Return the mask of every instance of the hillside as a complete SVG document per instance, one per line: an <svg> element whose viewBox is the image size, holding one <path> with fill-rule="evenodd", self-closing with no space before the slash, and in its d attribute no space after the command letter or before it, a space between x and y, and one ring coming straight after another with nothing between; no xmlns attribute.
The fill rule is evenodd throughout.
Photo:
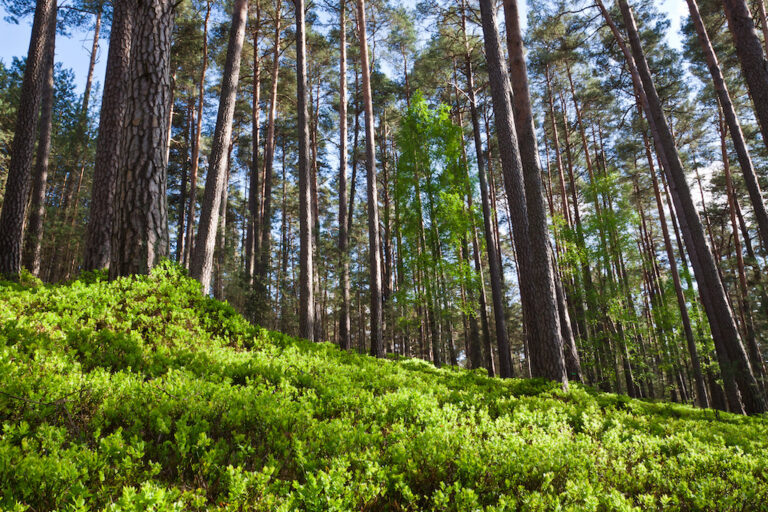
<svg viewBox="0 0 768 512"><path fill-rule="evenodd" d="M92 276L66 286L0 285L0 419L0 507L4 510L488 510L768 510L768 421L596 393L575 385L568 394L545 382L489 379L483 372L436 368L422 361L383 361L253 328L229 306L201 296L198 283L185 277L173 266L161 266L151 276L106 283Z"/></svg>

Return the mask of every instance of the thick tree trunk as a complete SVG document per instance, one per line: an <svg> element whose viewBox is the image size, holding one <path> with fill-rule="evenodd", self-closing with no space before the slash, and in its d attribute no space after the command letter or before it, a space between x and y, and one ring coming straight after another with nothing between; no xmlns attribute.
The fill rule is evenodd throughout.
<svg viewBox="0 0 768 512"><path fill-rule="evenodd" d="M248 0L235 0L225 65L223 72L217 121L213 139L197 236L190 268L190 275L201 282L204 293L208 292L210 285L222 191L226 184L229 143L232 137L232 123L235 109L248 9Z"/></svg>
<svg viewBox="0 0 768 512"><path fill-rule="evenodd" d="M374 130L374 117L371 84L371 71L369 59L365 7L365 0L357 0L357 17L359 36L365 119L366 148L367 190L368 211L370 292L371 306L370 314L371 354L376 357L385 357L382 334L382 296L381 253L380 246L378 200Z"/></svg>
<svg viewBox="0 0 768 512"><path fill-rule="evenodd" d="M188 267L190 266L192 253L193 253L195 217L195 213L197 200L197 183L199 166L200 144L202 133L202 124L205 95L205 86L206 74L208 66L208 32L211 10L211 1L209 0L207 3L203 34L202 57L202 64L200 78L198 85L198 103L196 115L196 126L194 132L194 137L191 160L192 164L190 184L189 204L187 214L185 241L185 253L183 259L183 264Z"/></svg>
<svg viewBox="0 0 768 512"><path fill-rule="evenodd" d="M115 278L126 275L147 273L167 254L168 233L166 179L167 167L166 155L167 133L167 119L171 86L170 79L171 38L173 29L175 1L171 0L139 0L134 3L134 26L132 37L129 80L127 92L120 165L117 174L115 209L111 243L110 278Z"/></svg>
<svg viewBox="0 0 768 512"><path fill-rule="evenodd" d="M35 136L38 123L38 115L47 74L45 70L46 65L51 18L57 16L57 0L37 0L29 48L19 101L4 198L0 215L0 275L14 276L20 273L23 226L26 214L30 171L34 157Z"/></svg>
<svg viewBox="0 0 768 512"><path fill-rule="evenodd" d="M544 209L540 185L540 174L535 178L529 175L527 188L518 142L511 102L512 92L500 42L494 11L490 0L481 0L480 4L485 46L497 132L505 186L516 248L521 297L528 339L536 345L537 361L535 368L537 375L560 381L567 387L567 379L563 357L554 285L551 273L551 264L539 266L535 269L531 267L531 254L541 248L546 255L548 250L547 240L541 240L541 222L538 209ZM509 347L500 347L501 377L510 377L512 370ZM529 207L534 209L536 248L531 247L532 241L529 236ZM535 319L536 315L549 316L552 321L547 325ZM533 196L528 204L526 192ZM545 329L542 333L536 332L540 326ZM556 325L556 331L551 328Z"/></svg>
<svg viewBox="0 0 768 512"><path fill-rule="evenodd" d="M542 173L537 144L518 9L517 0L504 0L505 19L510 63L510 77L513 91L513 105L525 185L525 193L528 217L530 250L529 261L538 263L530 266L537 289L535 305L536 338L529 338L529 345L532 375L568 383L564 352L564 342L561 329L560 314L567 315L567 311L562 311L559 307L555 279L554 258L551 250L545 201L543 195ZM574 363L580 372L578 358Z"/></svg>
<svg viewBox="0 0 768 512"><path fill-rule="evenodd" d="M115 193L116 172L121 160L120 152L126 106L126 97L128 85L134 10L129 0L114 0L113 5L113 16L107 65L100 115L89 219L86 235L83 266L85 270L105 269L110 265L111 243Z"/></svg>
<svg viewBox="0 0 768 512"><path fill-rule="evenodd" d="M46 60L43 72L45 76L40 111L38 143L34 174L34 178L25 238L24 258L23 265L36 276L40 277L41 255L41 249L43 234L43 222L45 214L45 202L51 143L53 109L55 88L54 81L56 28L56 16L51 16L48 26Z"/></svg>
<svg viewBox="0 0 768 512"><path fill-rule="evenodd" d="M298 136L299 211L300 231L300 266L299 289L299 337L314 341L315 325L313 243L312 186L312 164L310 160L309 120L308 114L305 9L304 0L294 0L296 17L297 43L297 90Z"/></svg>
<svg viewBox="0 0 768 512"><path fill-rule="evenodd" d="M768 147L768 64L748 5L746 0L722 0L730 31L732 35L736 52L740 62L744 78L754 105L755 116L760 127L764 144Z"/></svg>
<svg viewBox="0 0 768 512"><path fill-rule="evenodd" d="M733 104L716 55L710 41L695 0L687 0L692 21L697 32L700 45L705 57L713 82L726 124L730 133L753 208L764 250L768 253L768 213L744 135ZM763 5L762 0L758 4Z"/></svg>
<svg viewBox="0 0 768 512"><path fill-rule="evenodd" d="M682 225L682 230L691 258L704 305L721 362L721 367L727 384L730 378L726 375L731 372L738 385L738 391L731 386L729 399L734 412L760 413L766 410L766 404L753 373L733 316L714 258L708 246L699 215L692 198L674 138L666 118L645 57L632 13L626 0L618 0L629 36L633 56L627 58L647 115L669 182Z"/></svg>

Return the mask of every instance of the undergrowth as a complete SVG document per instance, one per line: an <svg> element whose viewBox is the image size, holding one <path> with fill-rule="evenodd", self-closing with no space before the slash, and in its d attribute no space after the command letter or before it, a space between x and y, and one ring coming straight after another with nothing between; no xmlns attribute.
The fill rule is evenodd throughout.
<svg viewBox="0 0 768 512"><path fill-rule="evenodd" d="M168 263L147 276L106 282L96 273L64 286L45 286L27 277L19 284L0 282L0 507L5 510L120 511L213 510L310 511L386 510L396 511L607 510L768 510L768 421L661 403L648 403L574 387L566 394L547 381L490 379L484 372L435 367L421 360L378 360L252 327L228 305L202 296L197 283Z"/></svg>

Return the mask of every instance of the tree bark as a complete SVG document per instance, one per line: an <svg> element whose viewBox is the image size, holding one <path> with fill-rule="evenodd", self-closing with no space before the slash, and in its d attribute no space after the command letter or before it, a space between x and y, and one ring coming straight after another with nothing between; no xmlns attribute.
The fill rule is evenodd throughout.
<svg viewBox="0 0 768 512"><path fill-rule="evenodd" d="M708 246L699 215L692 198L674 138L666 118L645 57L632 13L626 0L618 0L627 28L633 56L627 58L645 109L668 179L680 218L683 233L691 258L704 305L721 362L721 369L728 384L728 372L738 384L738 390L730 386L729 400L734 412L760 413L766 410L766 405L754 375L740 336L713 256Z"/></svg>
<svg viewBox="0 0 768 512"><path fill-rule="evenodd" d="M222 193L226 184L229 142L232 137L232 123L235 109L248 9L248 0L235 0L225 65L223 72L217 121L214 134L197 236L190 268L190 275L201 282L204 293L207 293L210 286L213 264L213 259Z"/></svg>
<svg viewBox="0 0 768 512"><path fill-rule="evenodd" d="M753 208L764 250L768 253L768 214L762 193L743 132L733 104L716 55L710 41L695 0L687 0L691 17L712 78L714 87L734 146ZM763 1L759 0L758 4L763 5Z"/></svg>
<svg viewBox="0 0 768 512"><path fill-rule="evenodd" d="M258 46L261 20L260 2L258 0L254 2L256 13L252 30L253 64L253 82L251 115L252 133L252 157L249 181L247 207L247 220L245 250L245 273L248 284L252 286L256 267L256 240L259 235L257 228L257 218L259 213L260 171L259 149L260 141L260 129L261 63Z"/></svg>
<svg viewBox="0 0 768 512"><path fill-rule="evenodd" d="M509 341L505 317L501 262L498 257L497 242L493 229L493 219L491 209L481 135L481 130L475 92L474 78L466 31L466 16L464 3L462 0L462 27L465 48L464 71L466 76L472 126L479 178L484 231L488 256L492 300L497 340L501 352L500 360L505 361L504 353L509 353ZM511 377L512 368L508 357L503 372L511 372L508 375L502 372L502 377Z"/></svg>
<svg viewBox="0 0 768 512"><path fill-rule="evenodd" d="M89 218L86 234L83 266L85 270L105 269L109 266L111 251L111 243L114 208L116 174L121 158L120 152L126 106L126 97L128 85L133 23L133 9L128 0L114 0L113 5L113 16L107 65L100 115Z"/></svg>
<svg viewBox="0 0 768 512"><path fill-rule="evenodd" d="M299 337L314 341L315 325L313 241L312 186L312 164L310 160L309 120L308 115L305 8L304 0L294 0L296 17L297 51L297 100L298 122L298 147L300 250L299 306Z"/></svg>
<svg viewBox="0 0 768 512"><path fill-rule="evenodd" d="M34 157L35 134L38 124L38 116L46 77L45 68L47 56L51 17L57 17L57 0L37 0L25 70L20 95L5 192L0 217L0 275L14 276L20 273L23 226L26 213L30 171Z"/></svg>
<svg viewBox="0 0 768 512"><path fill-rule="evenodd" d="M746 0L722 0L730 31L732 35L735 49L740 62L744 78L754 105L755 116L759 124L764 144L768 147L768 64L748 5Z"/></svg>
<svg viewBox="0 0 768 512"><path fill-rule="evenodd" d="M41 255L41 249L43 234L43 222L45 214L45 202L51 143L52 127L52 119L55 89L54 80L55 59L56 15L50 17L48 26L46 60L44 71L45 75L40 111L38 143L34 174L34 180L25 237L24 266L36 276L40 277Z"/></svg>
<svg viewBox="0 0 768 512"><path fill-rule="evenodd" d="M504 0L504 5L514 112L524 179L528 220L529 250L529 261L539 263L530 266L531 277L536 284L535 306L536 338L530 337L529 342L532 375L566 383L568 379L566 369L563 338L561 329L559 301L557 295L553 254L551 250L545 200L543 194L542 172L535 131L518 9L517 0ZM580 375L580 363L574 362ZM561 311L566 316L568 311Z"/></svg>
<svg viewBox="0 0 768 512"><path fill-rule="evenodd" d="M338 213L339 233L338 246L341 283L341 304L339 314L339 346L347 351L350 347L350 276L348 239L347 200L347 155L348 151L347 142L347 114L348 110L347 93L347 50L346 31L347 27L346 14L346 0L340 0L340 51L339 118L339 135L340 139L339 154L339 179L338 183L339 197L339 209Z"/></svg>
<svg viewBox="0 0 768 512"><path fill-rule="evenodd" d="M196 115L196 125L191 158L192 164L190 184L189 204L187 212L185 243L185 252L183 260L184 265L189 267L191 258L193 251L195 218L195 214L197 198L197 184L199 165L200 141L202 134L202 123L205 94L205 82L208 65L208 31L211 9L211 1L209 0L207 3L204 25L202 53L203 58L199 83L198 84L198 103Z"/></svg>
<svg viewBox="0 0 768 512"><path fill-rule="evenodd" d="M120 165L117 174L115 214L113 224L110 261L110 275L112 279L133 274L146 274L167 254L168 234L166 179L167 167L166 155L167 133L167 119L171 86L170 76L171 39L173 28L174 0L137 0L134 4L134 26L132 37L129 80L127 92Z"/></svg>
<svg viewBox="0 0 768 512"><path fill-rule="evenodd" d="M365 116L366 151L367 187L369 246L370 297L371 301L370 320L371 343L370 348L371 355L378 357L385 357L382 334L382 293L381 256L379 230L379 221L374 130L374 116L372 100L371 77L368 48L365 8L365 0L357 0L357 17L359 36L362 80Z"/></svg>

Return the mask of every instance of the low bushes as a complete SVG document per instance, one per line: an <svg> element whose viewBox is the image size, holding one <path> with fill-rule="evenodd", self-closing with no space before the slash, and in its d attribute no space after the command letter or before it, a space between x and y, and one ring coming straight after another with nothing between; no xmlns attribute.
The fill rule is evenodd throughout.
<svg viewBox="0 0 768 512"><path fill-rule="evenodd" d="M343 352L329 344L315 344L252 327L229 306L201 296L198 285L173 266L164 264L151 275L108 283L95 274L65 286L0 283L0 508L7 510L136 510L285 510L337 511L358 510L639 510L768 510L768 420L747 418L677 405L636 401L575 386L566 394L548 382L490 379L482 372L436 367L419 360L389 361Z"/></svg>

